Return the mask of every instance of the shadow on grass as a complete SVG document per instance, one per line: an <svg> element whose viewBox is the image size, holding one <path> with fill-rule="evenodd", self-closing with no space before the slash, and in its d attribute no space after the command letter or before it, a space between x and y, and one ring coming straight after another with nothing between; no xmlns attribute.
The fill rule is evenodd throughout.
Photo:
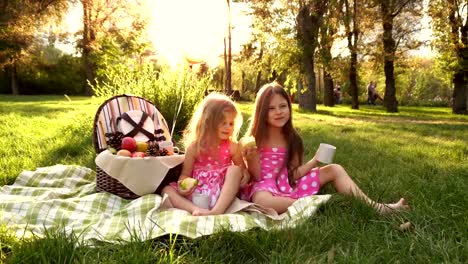
<svg viewBox="0 0 468 264"><path fill-rule="evenodd" d="M0 111L3 115L7 115L11 114L18 115L22 117L32 118L33 117L45 117L50 118L55 116L58 114L70 111L75 111L77 106L63 107L64 106L58 107L53 107L41 105L26 105L24 106L16 106L10 109L6 107L4 108L0 106Z"/></svg>
<svg viewBox="0 0 468 264"><path fill-rule="evenodd" d="M57 164L62 164L71 165L71 162L74 162L73 165L78 165L90 168L95 170L95 166L94 159L96 154L94 148L92 138L92 124L93 120L84 119L80 119L78 124L73 123L63 127L60 132L55 135L56 137L60 137L63 143L59 145L55 145L49 152L40 162L44 166L49 166ZM75 164L77 159L80 164Z"/></svg>
<svg viewBox="0 0 468 264"><path fill-rule="evenodd" d="M39 102L43 103L45 102L54 103L65 102L70 101L63 95L21 95L17 96L9 95L0 95L0 102L23 102L27 103L34 102ZM68 97L73 101L89 101L90 99L89 97L79 96L71 96L73 97Z"/></svg>
<svg viewBox="0 0 468 264"><path fill-rule="evenodd" d="M405 119L412 121L426 121L430 120L452 122L464 121L468 122L468 116L464 115L454 115L449 108L443 107L438 108L436 107L399 107L400 111L396 113L388 113L384 107L379 106L373 107L365 105L361 105L359 109L351 109L351 106L343 105L335 107L320 107L316 113L305 110L298 109L298 113L323 114L336 117L349 118L363 118L371 120L384 121L388 121L390 122Z"/></svg>

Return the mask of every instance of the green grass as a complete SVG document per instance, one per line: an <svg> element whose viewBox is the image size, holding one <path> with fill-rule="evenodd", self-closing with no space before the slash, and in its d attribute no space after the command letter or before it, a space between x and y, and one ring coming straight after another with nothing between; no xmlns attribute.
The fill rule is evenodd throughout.
<svg viewBox="0 0 468 264"><path fill-rule="evenodd" d="M45 238L24 241L13 239L6 229L0 229L0 240L3 259L11 263L255 263L396 263L468 263L468 116L453 116L448 108L410 107L399 107L400 113L386 113L382 107L361 106L361 110L351 110L349 106L331 107L318 106L318 113L295 110L294 115L295 123L301 131L306 147L306 157L311 158L320 142L326 142L337 146L335 161L343 166L369 196L379 201L390 202L405 196L412 207L412 212L390 217L381 217L358 201L338 195L320 209L317 215L304 221L298 228L273 231L253 230L241 233L222 232L194 240L181 238L165 237L149 241L142 241L135 237L134 242L115 245L101 244L95 247L87 247L76 243L76 237L53 231ZM21 171L57 164L76 164L93 168L95 155L92 143L92 126L94 115L100 101L88 98L72 97L70 101L63 97L22 97L0 96L0 184L11 184ZM241 108L244 114L244 131L253 104L241 103ZM415 228L408 232L398 231L397 226L410 220ZM333 193L333 189L328 187L321 191Z"/></svg>

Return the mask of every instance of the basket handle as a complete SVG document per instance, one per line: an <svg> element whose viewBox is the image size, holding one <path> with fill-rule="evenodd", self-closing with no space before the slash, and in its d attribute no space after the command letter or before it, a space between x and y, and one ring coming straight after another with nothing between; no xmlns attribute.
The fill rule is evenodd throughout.
<svg viewBox="0 0 468 264"><path fill-rule="evenodd" d="M140 132L142 133L149 138L150 141L154 140L154 134L144 129L143 126L144 123L149 116L146 112L142 112L142 115L140 120L138 123L134 122L130 116L126 113L124 113L119 117L117 119L117 124L119 123L121 119L122 119L130 123L133 127L131 131L126 134L126 136L133 137L139 133Z"/></svg>

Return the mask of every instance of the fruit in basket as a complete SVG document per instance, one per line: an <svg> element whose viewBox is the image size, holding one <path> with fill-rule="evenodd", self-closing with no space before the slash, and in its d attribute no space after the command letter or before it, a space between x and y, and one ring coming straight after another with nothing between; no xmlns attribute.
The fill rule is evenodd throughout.
<svg viewBox="0 0 468 264"><path fill-rule="evenodd" d="M188 177L186 178L180 182L180 188L183 190L189 190L198 185L198 180L190 177Z"/></svg>
<svg viewBox="0 0 468 264"><path fill-rule="evenodd" d="M146 156L145 152L135 151L137 152L133 152L132 154L132 157L135 158L135 157L142 158Z"/></svg>
<svg viewBox="0 0 468 264"><path fill-rule="evenodd" d="M118 151L116 155L128 157L132 157L132 153L129 151L125 149L122 149Z"/></svg>
<svg viewBox="0 0 468 264"><path fill-rule="evenodd" d="M112 154L116 154L117 152L117 150L113 147L109 147L108 149Z"/></svg>
<svg viewBox="0 0 468 264"><path fill-rule="evenodd" d="M152 156L159 156L159 146L156 141L155 143L153 140L153 142L149 142L148 144L148 148L146 152L147 155Z"/></svg>
<svg viewBox="0 0 468 264"><path fill-rule="evenodd" d="M124 136L122 132L113 132L111 133L106 133L105 135L107 139L107 145L117 150L120 150L121 146L121 142Z"/></svg>
<svg viewBox="0 0 468 264"><path fill-rule="evenodd" d="M139 152L146 152L148 149L148 144L147 142L137 141L136 144L136 151Z"/></svg>
<svg viewBox="0 0 468 264"><path fill-rule="evenodd" d="M131 137L124 137L122 140L121 145L121 149L123 149L127 150L131 152L134 152L136 150L137 144L135 139Z"/></svg>
<svg viewBox="0 0 468 264"><path fill-rule="evenodd" d="M168 156L169 155L169 151L166 149L162 149L160 150L159 151L159 156Z"/></svg>

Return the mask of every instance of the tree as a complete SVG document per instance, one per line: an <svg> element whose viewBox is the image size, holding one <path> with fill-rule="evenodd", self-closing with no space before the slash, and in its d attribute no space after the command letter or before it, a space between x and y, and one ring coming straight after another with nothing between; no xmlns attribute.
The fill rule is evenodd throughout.
<svg viewBox="0 0 468 264"><path fill-rule="evenodd" d="M97 39L103 35L106 27L112 26L117 27L117 22L127 15L124 15L128 8L128 3L124 0L80 0L83 8L83 37L79 46L82 51L83 66L86 74L86 78L85 91L86 95L93 95L92 87L95 83L97 67L96 62L96 53L99 49Z"/></svg>
<svg viewBox="0 0 468 264"><path fill-rule="evenodd" d="M17 71L21 58L28 55L28 49L32 46L34 42L38 40L36 33L40 26L51 20L60 18L68 7L68 0L19 0L15 1L0 1L0 68L6 72L10 80L11 92L15 95L19 94L19 89L17 81Z"/></svg>
<svg viewBox="0 0 468 264"><path fill-rule="evenodd" d="M232 93L232 49L231 22L231 8L230 1L232 0L225 0L227 1L228 11L228 18L227 39L225 36L224 41L224 55L225 75L225 79L224 90L227 95L231 95Z"/></svg>
<svg viewBox="0 0 468 264"><path fill-rule="evenodd" d="M452 99L452 112L455 114L467 114L468 86L468 24L467 1L460 1L450 0L446 1L436 0L430 1L429 13L432 18L433 24L433 28L437 41L435 45L441 55L440 58L445 64L447 69L452 73L453 92Z"/></svg>
<svg viewBox="0 0 468 264"><path fill-rule="evenodd" d="M250 0L249 2L253 11L254 21L254 26L257 31L260 46L262 62L261 66L270 73L270 80L275 79L289 87L291 93L299 92L299 107L313 111L316 111L316 98L315 67L314 63L319 40L318 33L323 21L323 17L327 10L329 1L310 0L280 1L258 0Z"/></svg>
<svg viewBox="0 0 468 264"><path fill-rule="evenodd" d="M299 47L301 51L302 71L304 75L305 87L305 91L301 91L299 95L299 107L312 111L316 111L316 81L314 59L316 49L318 45L318 33L323 21L323 17L327 10L329 1L313 0L300 0L296 17L297 25L297 36Z"/></svg>
<svg viewBox="0 0 468 264"><path fill-rule="evenodd" d="M350 92L352 99L352 109L359 109L358 95L357 74L358 52L358 42L360 34L359 21L359 12L361 12L361 8L359 7L358 0L344 0L344 22L347 40L347 45L350 52L349 80L350 84Z"/></svg>
<svg viewBox="0 0 468 264"><path fill-rule="evenodd" d="M339 25L338 20L339 22L340 11L339 13L340 7L336 1L330 1L330 7L324 15L324 21L320 27L319 36L319 60L323 66L324 72L324 96L323 101L325 106L333 106L335 102L334 97L334 84L332 75L333 61L332 54L331 52L334 40L336 39Z"/></svg>
<svg viewBox="0 0 468 264"><path fill-rule="evenodd" d="M394 69L395 54L401 39L395 39L394 32L394 20L397 16L402 14L409 15L420 16L422 9L422 0L377 0L376 3L378 4L382 21L383 32L382 36L385 79L385 83L384 104L388 112L398 112L397 104Z"/></svg>
<svg viewBox="0 0 468 264"><path fill-rule="evenodd" d="M258 91L261 86L266 82L275 80L283 83L284 80L280 81L277 76L286 76L286 82L297 79L297 43L293 32L293 28L290 23L293 22L292 18L286 11L283 4L273 8L272 1L262 0L253 0L248 2L252 11L252 18L253 22L252 27L253 32L251 41L245 46L246 50L241 55L241 59L252 64L256 70L256 76L254 82L255 91Z"/></svg>

